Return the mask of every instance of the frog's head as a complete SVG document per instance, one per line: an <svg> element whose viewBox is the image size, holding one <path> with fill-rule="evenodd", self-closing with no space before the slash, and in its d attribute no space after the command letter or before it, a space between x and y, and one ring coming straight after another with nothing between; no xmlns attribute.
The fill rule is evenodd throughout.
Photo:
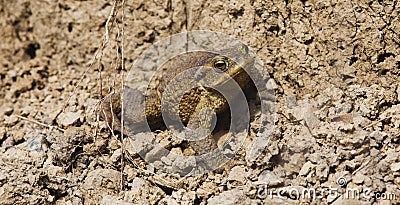
<svg viewBox="0 0 400 205"><path fill-rule="evenodd" d="M206 63L199 71L196 75L197 80L200 84L207 85L211 87L218 86L223 86L229 81L233 79L237 82L241 88L247 83L249 78L247 73L244 68L254 65L254 60L249 54L249 50L247 46L243 44L238 45L220 52Z"/></svg>

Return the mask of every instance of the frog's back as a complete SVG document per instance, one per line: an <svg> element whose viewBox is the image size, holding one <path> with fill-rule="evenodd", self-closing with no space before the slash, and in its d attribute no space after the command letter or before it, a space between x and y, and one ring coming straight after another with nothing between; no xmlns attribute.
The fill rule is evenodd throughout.
<svg viewBox="0 0 400 205"><path fill-rule="evenodd" d="M213 76L214 72L224 72L237 82L241 87L248 82L249 79L242 66L248 64L248 48L244 45L240 45L217 53L206 51L194 51L181 54L174 57L163 64L156 72L152 78L146 91L145 115L150 126L162 124L162 112L168 117L175 121L182 121L185 125L198 109L208 107L218 113L224 111L228 106L226 99L221 94L210 88L199 86L201 87L197 87L199 79L201 81L204 76ZM215 84L224 88L225 80L210 78L205 78L210 80L211 85ZM202 105L199 105L200 100Z"/></svg>
<svg viewBox="0 0 400 205"><path fill-rule="evenodd" d="M161 101L162 103L163 94L167 86L172 90L178 90L183 89L182 85L190 84L191 76L195 75L196 69L211 61L217 54L215 53L204 51L196 51L192 52L189 52L178 55L164 63L157 71L150 82L146 94L146 113L147 119L150 124L158 124L162 119ZM182 99L188 107L182 112L187 112L194 109L199 100L198 89L194 89L189 92L191 92ZM176 96L175 93L167 93L164 97L171 102L177 100L181 96ZM173 79L180 74L186 76L179 76L179 80ZM171 112L179 113L179 110L171 110ZM186 118L181 120L186 123L187 122Z"/></svg>

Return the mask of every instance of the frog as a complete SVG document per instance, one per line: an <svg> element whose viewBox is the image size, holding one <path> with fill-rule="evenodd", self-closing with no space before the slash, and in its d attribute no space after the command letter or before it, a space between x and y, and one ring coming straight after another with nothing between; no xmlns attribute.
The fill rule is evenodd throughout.
<svg viewBox="0 0 400 205"><path fill-rule="evenodd" d="M225 112L229 109L229 105L228 101L232 100L249 85L251 80L246 70L254 65L254 60L249 54L249 49L245 44L239 44L217 52L205 51L191 51L180 54L168 60L160 66L155 73L149 83L147 88L144 93L136 89L127 87L123 94L125 106L124 111L124 121L133 133L147 130L145 124L152 130L165 126L165 118L178 123L184 131L189 145L195 151L196 155L206 154L218 149L217 140L212 133L218 115ZM102 102L100 107L101 115L112 130L121 131L122 126L120 121L121 105L121 91L107 95ZM224 89L230 95L224 95L217 90ZM231 86L233 81L239 88ZM189 84L194 86L187 88ZM132 132L128 134L124 133L129 136Z"/></svg>

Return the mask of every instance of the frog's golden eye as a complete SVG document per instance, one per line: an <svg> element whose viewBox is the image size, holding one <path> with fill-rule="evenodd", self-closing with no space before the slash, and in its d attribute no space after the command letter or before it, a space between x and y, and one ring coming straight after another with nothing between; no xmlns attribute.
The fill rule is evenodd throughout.
<svg viewBox="0 0 400 205"><path fill-rule="evenodd" d="M229 67L229 63L227 59L225 58L218 58L214 60L213 67L219 72L225 72Z"/></svg>

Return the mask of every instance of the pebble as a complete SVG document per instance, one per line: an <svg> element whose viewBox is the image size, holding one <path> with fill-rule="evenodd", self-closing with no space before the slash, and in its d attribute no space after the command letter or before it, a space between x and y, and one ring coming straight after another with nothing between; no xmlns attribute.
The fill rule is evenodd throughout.
<svg viewBox="0 0 400 205"><path fill-rule="evenodd" d="M88 173L88 174L83 184L82 188L86 189L87 190L91 190L95 189L99 187L106 187L109 189L118 189L120 185L120 172L116 170L108 169L97 169Z"/></svg>
<svg viewBox="0 0 400 205"><path fill-rule="evenodd" d="M304 164L299 173L299 175L304 176L305 176L316 166L314 165L309 161L308 161L305 163Z"/></svg>
<svg viewBox="0 0 400 205"><path fill-rule="evenodd" d="M362 174L357 173L353 176L352 181L356 184L362 184L364 181L365 176Z"/></svg>
<svg viewBox="0 0 400 205"><path fill-rule="evenodd" d="M117 151L116 149L112 155L111 154L110 160L111 162L116 163L120 160L122 153L121 149L117 149Z"/></svg>
<svg viewBox="0 0 400 205"><path fill-rule="evenodd" d="M170 196L166 196L166 197L162 199L157 203L160 204L175 205L179 205L179 203L174 199Z"/></svg>
<svg viewBox="0 0 400 205"><path fill-rule="evenodd" d="M132 186L130 190L125 192L124 196L124 200L129 202L133 202L135 204L156 204L156 202L160 200L165 194L158 186L153 185L148 181L139 177L135 177L132 182L128 184L128 185Z"/></svg>
<svg viewBox="0 0 400 205"><path fill-rule="evenodd" d="M12 106L11 108L11 104L3 104L0 108L0 116L4 115L7 116L11 115L12 114L14 110Z"/></svg>
<svg viewBox="0 0 400 205"><path fill-rule="evenodd" d="M152 162L161 160L162 157L166 156L169 152L168 150L161 146L156 146L148 152L146 153L145 157L145 161L150 163Z"/></svg>
<svg viewBox="0 0 400 205"><path fill-rule="evenodd" d="M400 170L400 162L396 162L398 163L394 163L390 165L390 169L394 172L396 172Z"/></svg>
<svg viewBox="0 0 400 205"><path fill-rule="evenodd" d="M243 184L245 183L246 179L247 178L249 174L246 170L244 166L235 166L237 167L233 167L228 176L228 180L233 181L241 182Z"/></svg>
<svg viewBox="0 0 400 205"><path fill-rule="evenodd" d="M227 205L246 204L251 204L251 199L246 196L244 191L243 190L233 189L234 190L225 191L218 195L212 197L207 200L207 204L220 205Z"/></svg>
<svg viewBox="0 0 400 205"><path fill-rule="evenodd" d="M126 149L128 152L129 153L133 155L138 153L140 154L144 154L144 153L149 151L153 146L152 144L154 139L154 134L150 132L146 132L144 133L139 133L135 135L132 137L127 138Z"/></svg>
<svg viewBox="0 0 400 205"><path fill-rule="evenodd" d="M58 123L65 127L69 126L75 123L81 118L83 117L82 114L82 110L77 111L79 112L71 112L61 113L58 117L57 119Z"/></svg>
<svg viewBox="0 0 400 205"><path fill-rule="evenodd" d="M278 87L274 79L270 78L267 82L266 84L266 88L269 90L274 90L278 89Z"/></svg>
<svg viewBox="0 0 400 205"><path fill-rule="evenodd" d="M18 121L18 117L14 115L10 115L12 116L5 116L5 118L4 122L5 126L10 127L14 126Z"/></svg>
<svg viewBox="0 0 400 205"><path fill-rule="evenodd" d="M258 180L256 183L263 184L267 184L271 186L275 186L281 184L283 180L274 173L272 171L268 170L265 170L259 175Z"/></svg>
<svg viewBox="0 0 400 205"><path fill-rule="evenodd" d="M382 143L383 139L387 137L387 134L385 132L377 131L373 131L370 135L370 137L376 140L376 142L380 143L381 141Z"/></svg>
<svg viewBox="0 0 400 205"><path fill-rule="evenodd" d="M179 170L176 171L183 171L189 169L190 169L196 166L196 161L195 157L177 156L176 160L173 163L173 167Z"/></svg>
<svg viewBox="0 0 400 205"><path fill-rule="evenodd" d="M132 205L132 203L117 199L119 198L115 196L105 195L102 199L100 203L102 205Z"/></svg>
<svg viewBox="0 0 400 205"><path fill-rule="evenodd" d="M195 191L188 191L184 189L180 189L176 191L173 191L172 193L172 197L184 204L193 204L196 198L196 194Z"/></svg>
<svg viewBox="0 0 400 205"><path fill-rule="evenodd" d="M387 162L391 163L397 161L395 160L400 159L399 156L398 150L397 152L396 150L391 148L392 149L388 149L386 153L386 156L384 160Z"/></svg>

